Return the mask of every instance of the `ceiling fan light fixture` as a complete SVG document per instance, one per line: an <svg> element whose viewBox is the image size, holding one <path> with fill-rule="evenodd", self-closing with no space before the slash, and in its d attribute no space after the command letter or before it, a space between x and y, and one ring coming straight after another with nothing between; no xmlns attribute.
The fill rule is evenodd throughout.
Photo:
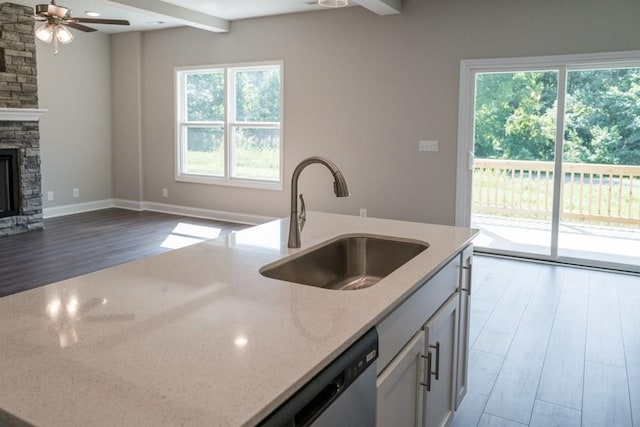
<svg viewBox="0 0 640 427"><path fill-rule="evenodd" d="M74 37L72 33L65 27L61 25L56 25L55 32L56 37L59 42L63 44L68 44L72 42Z"/></svg>
<svg viewBox="0 0 640 427"><path fill-rule="evenodd" d="M100 13L95 11L86 11L85 14L86 15L90 17L99 17L100 15Z"/></svg>
<svg viewBox="0 0 640 427"><path fill-rule="evenodd" d="M332 8L344 7L348 6L348 0L318 0L318 5L320 6Z"/></svg>
<svg viewBox="0 0 640 427"><path fill-rule="evenodd" d="M50 43L53 40L54 32L53 26L48 23L42 26L41 26L35 30L35 36L40 40L46 43Z"/></svg>

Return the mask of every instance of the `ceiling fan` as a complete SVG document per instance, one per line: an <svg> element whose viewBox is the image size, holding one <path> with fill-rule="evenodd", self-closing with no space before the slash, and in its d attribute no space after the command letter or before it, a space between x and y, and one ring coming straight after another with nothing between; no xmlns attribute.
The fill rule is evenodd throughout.
<svg viewBox="0 0 640 427"><path fill-rule="evenodd" d="M130 25L127 20L92 18L82 18L72 17L70 9L56 4L55 0L51 0L51 4L40 4L35 6L35 15L33 19L46 22L44 25L36 29L35 34L37 38L47 43L54 41L55 47L55 54L58 54L58 43L67 44L73 40L73 34L65 27L68 27L85 32L93 32L98 30L82 24L86 23L99 24L124 25Z"/></svg>

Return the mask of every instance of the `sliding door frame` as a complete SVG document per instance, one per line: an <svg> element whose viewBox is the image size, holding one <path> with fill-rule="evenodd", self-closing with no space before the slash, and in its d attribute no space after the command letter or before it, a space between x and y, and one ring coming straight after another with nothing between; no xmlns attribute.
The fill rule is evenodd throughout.
<svg viewBox="0 0 640 427"><path fill-rule="evenodd" d="M562 174L566 86L568 72L582 69L640 67L640 51L618 52L497 59L484 59L462 60L460 66L457 162L456 200L455 225L468 227L471 223L474 134L475 97L475 82L477 73L504 72L554 71L558 72L558 104L556 126L556 136L554 176L559 178ZM541 260L625 270L630 270L628 265L558 256L558 240L560 221L562 180L554 178L554 189L550 256L492 249L491 253L503 255L520 256Z"/></svg>

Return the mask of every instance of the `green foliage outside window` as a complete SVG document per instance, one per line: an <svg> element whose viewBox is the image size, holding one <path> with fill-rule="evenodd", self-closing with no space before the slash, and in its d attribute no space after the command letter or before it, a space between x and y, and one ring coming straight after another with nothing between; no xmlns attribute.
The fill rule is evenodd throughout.
<svg viewBox="0 0 640 427"><path fill-rule="evenodd" d="M198 73L192 73L186 75L187 120L192 122L195 121L224 121L224 79L223 72L219 71L218 72Z"/></svg>
<svg viewBox="0 0 640 427"><path fill-rule="evenodd" d="M236 94L236 121L241 122L280 122L280 72L276 69L265 69L263 70L257 70L239 71L235 72Z"/></svg>
<svg viewBox="0 0 640 427"><path fill-rule="evenodd" d="M628 165L640 165L640 69L636 68L569 71L567 85L563 160L568 162ZM479 158L522 160L553 161L556 127L558 75L553 71L514 73L485 73L477 75L476 86L475 142L475 155Z"/></svg>

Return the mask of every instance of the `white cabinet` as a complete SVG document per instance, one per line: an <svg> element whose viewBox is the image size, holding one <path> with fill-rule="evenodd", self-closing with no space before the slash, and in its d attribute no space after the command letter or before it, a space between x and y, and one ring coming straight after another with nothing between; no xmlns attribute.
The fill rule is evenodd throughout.
<svg viewBox="0 0 640 427"><path fill-rule="evenodd" d="M427 323L424 328L426 340L426 364L424 425L428 427L441 427L447 425L455 410L455 396L457 363L459 295L456 291L449 299Z"/></svg>
<svg viewBox="0 0 640 427"><path fill-rule="evenodd" d="M423 387L424 368L423 357L425 346L425 334L420 330L377 378L377 426L395 426L418 427L422 425L423 411Z"/></svg>
<svg viewBox="0 0 640 427"><path fill-rule="evenodd" d="M443 427L449 424L455 410L466 393L467 378L470 272L473 248L469 246L456 256L377 326L379 335L379 348L377 394L377 427L417 426L426 427Z"/></svg>
<svg viewBox="0 0 640 427"><path fill-rule="evenodd" d="M467 391L468 369L469 341L469 330L472 275L473 247L469 246L461 253L460 284L459 325L458 348L458 359L456 389L456 409L458 408Z"/></svg>
<svg viewBox="0 0 640 427"><path fill-rule="evenodd" d="M378 376L382 371L406 345L418 331L422 330L425 324L459 287L459 254L443 267L377 325L379 337L379 356L377 362Z"/></svg>

